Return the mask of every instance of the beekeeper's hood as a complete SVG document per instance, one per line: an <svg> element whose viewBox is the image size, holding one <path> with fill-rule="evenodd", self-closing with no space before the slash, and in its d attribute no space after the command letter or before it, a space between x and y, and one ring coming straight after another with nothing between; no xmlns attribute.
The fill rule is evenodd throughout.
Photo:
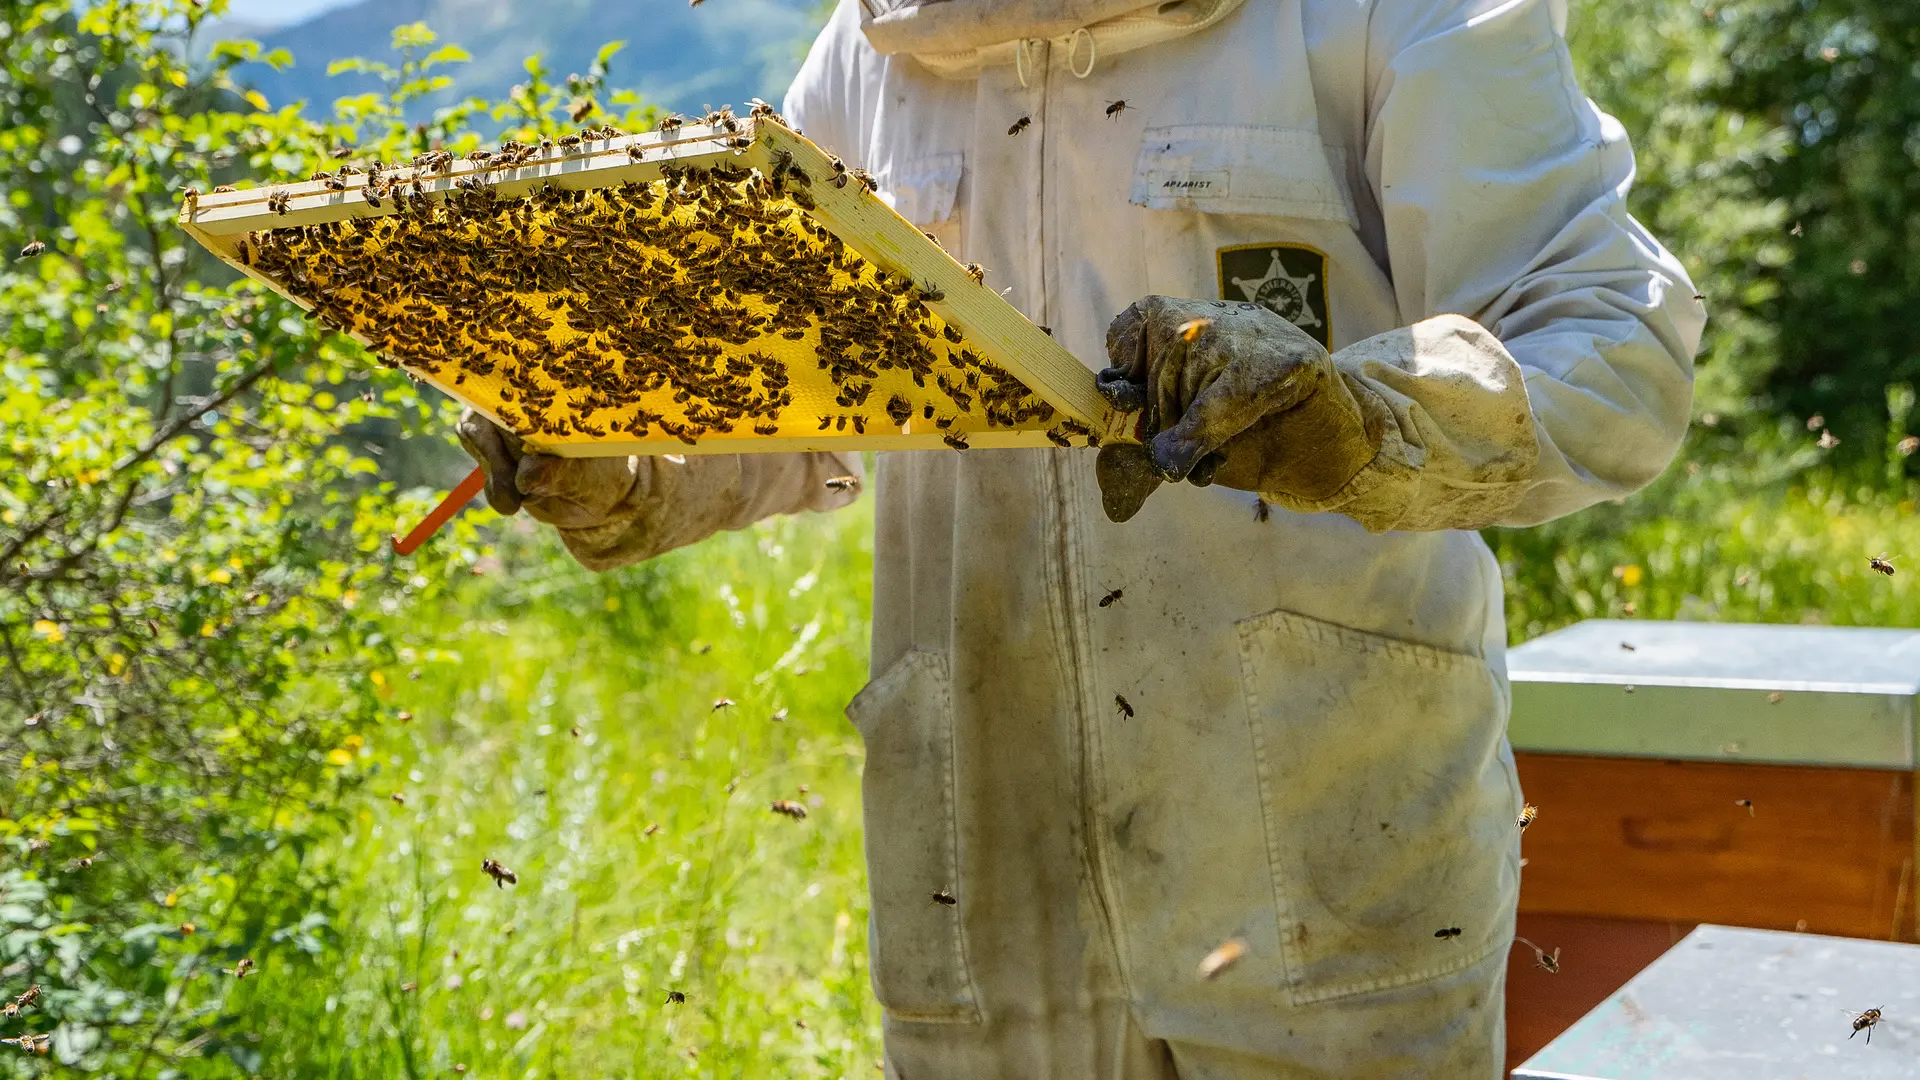
<svg viewBox="0 0 1920 1080"><path fill-rule="evenodd" d="M1210 27L1240 5L1244 0L1056 0L860 0L862 29L873 48L883 54L910 54L936 72L951 77L968 77L984 66L1012 63L1023 70L1034 42L1047 39L1067 49L1075 72L1090 72L1098 60Z"/></svg>

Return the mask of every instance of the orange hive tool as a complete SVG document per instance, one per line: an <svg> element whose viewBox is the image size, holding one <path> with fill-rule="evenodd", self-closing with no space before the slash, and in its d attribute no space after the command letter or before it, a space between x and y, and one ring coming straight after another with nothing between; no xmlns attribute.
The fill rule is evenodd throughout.
<svg viewBox="0 0 1920 1080"><path fill-rule="evenodd" d="M392 537L391 541L396 554L410 555L485 488L485 472L477 466L428 514L426 518L403 537Z"/></svg>

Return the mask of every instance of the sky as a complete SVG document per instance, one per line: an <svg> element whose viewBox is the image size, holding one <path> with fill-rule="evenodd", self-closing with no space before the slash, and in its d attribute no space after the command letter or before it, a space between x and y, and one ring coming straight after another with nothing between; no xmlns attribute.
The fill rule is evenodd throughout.
<svg viewBox="0 0 1920 1080"><path fill-rule="evenodd" d="M253 23L261 23L277 26L292 25L338 7L346 6L357 0L230 0L228 18Z"/></svg>

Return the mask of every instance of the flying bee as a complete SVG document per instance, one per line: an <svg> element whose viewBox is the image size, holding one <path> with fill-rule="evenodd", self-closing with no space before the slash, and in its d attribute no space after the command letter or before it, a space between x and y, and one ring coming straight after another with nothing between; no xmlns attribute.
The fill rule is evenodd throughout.
<svg viewBox="0 0 1920 1080"><path fill-rule="evenodd" d="M951 892L944 890L937 890L931 894L931 902L951 907L957 905L957 899Z"/></svg>
<svg viewBox="0 0 1920 1080"><path fill-rule="evenodd" d="M1240 939L1236 938L1226 941L1203 957L1196 969L1196 976L1203 981L1211 981L1246 955L1248 946Z"/></svg>
<svg viewBox="0 0 1920 1080"><path fill-rule="evenodd" d="M1524 832L1537 816L1537 808L1534 804L1525 803L1517 818L1518 829Z"/></svg>
<svg viewBox="0 0 1920 1080"><path fill-rule="evenodd" d="M28 243L20 250L19 257L24 260L40 256L48 249L44 242L35 240Z"/></svg>
<svg viewBox="0 0 1920 1080"><path fill-rule="evenodd" d="M1131 719L1135 717L1135 712L1134 708L1125 696L1120 694L1116 694L1114 699L1118 712L1126 718Z"/></svg>
<svg viewBox="0 0 1920 1080"><path fill-rule="evenodd" d="M1182 324L1178 329L1178 335L1184 343L1191 345L1211 326L1211 320L1204 318L1197 318Z"/></svg>
<svg viewBox="0 0 1920 1080"><path fill-rule="evenodd" d="M518 878L515 873L495 859L484 857L482 865L483 872L493 879L497 888L503 888L508 884L517 884Z"/></svg>
<svg viewBox="0 0 1920 1080"><path fill-rule="evenodd" d="M1098 602L1098 607L1103 608L1107 608L1120 601L1123 597L1123 589L1119 588L1115 588L1103 595Z"/></svg>
<svg viewBox="0 0 1920 1080"><path fill-rule="evenodd" d="M1847 1012L1851 1018L1852 1034L1848 1035L1850 1040L1862 1031L1867 1032L1867 1042L1870 1046L1872 1029L1882 1020L1882 1009L1874 1008L1858 1013Z"/></svg>
<svg viewBox="0 0 1920 1080"><path fill-rule="evenodd" d="M1891 559L1884 552L1879 556L1870 558L1868 562L1871 570L1889 577L1894 576L1896 571Z"/></svg>
<svg viewBox="0 0 1920 1080"><path fill-rule="evenodd" d="M1433 936L1437 939L1453 941L1459 938L1463 932L1461 928L1457 927L1447 927L1439 930L1435 931Z"/></svg>
<svg viewBox="0 0 1920 1080"><path fill-rule="evenodd" d="M238 960L233 968L223 969L223 973L227 974L237 979L243 979L256 971L255 962L246 956Z"/></svg>
<svg viewBox="0 0 1920 1080"><path fill-rule="evenodd" d="M771 803L769 808L771 812L785 816L797 821L807 818L807 811L804 805L798 802L790 800L778 800Z"/></svg>
<svg viewBox="0 0 1920 1080"><path fill-rule="evenodd" d="M0 1039L0 1044L16 1046L25 1053L32 1054L46 1054L50 1052L51 1040L51 1034L38 1034L28 1033L17 1037Z"/></svg>
<svg viewBox="0 0 1920 1080"><path fill-rule="evenodd" d="M1516 937L1516 942L1524 944L1535 952L1536 960L1536 966L1552 974L1558 974L1560 969L1559 959L1561 950L1556 947L1550 954L1529 940L1523 937Z"/></svg>
<svg viewBox="0 0 1920 1080"><path fill-rule="evenodd" d="M687 1001L685 993L677 990L669 990L665 992L664 1005L683 1004Z"/></svg>
<svg viewBox="0 0 1920 1080"><path fill-rule="evenodd" d="M40 985L36 983L31 985L24 991L0 1009L0 1014L7 1018L12 1018L17 1016L24 1010L33 1006L42 992Z"/></svg>
<svg viewBox="0 0 1920 1080"><path fill-rule="evenodd" d="M1008 136L1017 136L1029 127L1032 121L1030 116L1022 116L1015 121L1009 128L1007 132Z"/></svg>
<svg viewBox="0 0 1920 1080"><path fill-rule="evenodd" d="M331 155L335 160L343 160L349 157L352 152L352 147L342 144L332 148Z"/></svg>
<svg viewBox="0 0 1920 1080"><path fill-rule="evenodd" d="M1123 99L1111 101L1105 110L1105 114L1110 118L1116 119L1131 106Z"/></svg>
<svg viewBox="0 0 1920 1080"><path fill-rule="evenodd" d="M1742 807L1748 810L1750 817L1756 816L1753 800L1744 798L1735 800L1735 805Z"/></svg>

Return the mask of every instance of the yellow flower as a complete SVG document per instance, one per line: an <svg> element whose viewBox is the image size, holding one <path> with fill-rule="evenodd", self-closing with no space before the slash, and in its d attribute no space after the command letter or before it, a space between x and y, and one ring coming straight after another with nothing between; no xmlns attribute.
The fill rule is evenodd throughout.
<svg viewBox="0 0 1920 1080"><path fill-rule="evenodd" d="M1630 588L1637 587L1643 579L1644 573L1641 567L1633 564L1614 567L1612 571L1614 577L1622 582L1624 586Z"/></svg>
<svg viewBox="0 0 1920 1080"><path fill-rule="evenodd" d="M353 755L345 749L336 748L328 752L327 759L328 763L337 766L344 766L350 764L353 759Z"/></svg>
<svg viewBox="0 0 1920 1080"><path fill-rule="evenodd" d="M47 639L50 643L57 644L64 640L67 635L60 625L50 620L42 619L36 621L33 625L33 632Z"/></svg>
<svg viewBox="0 0 1920 1080"><path fill-rule="evenodd" d="M107 664L110 675L117 676L123 672L127 665L127 659L124 654L114 653L107 656Z"/></svg>
<svg viewBox="0 0 1920 1080"><path fill-rule="evenodd" d="M211 572L208 576L208 581L215 584L225 584L232 581L232 574L227 570L222 567Z"/></svg>

